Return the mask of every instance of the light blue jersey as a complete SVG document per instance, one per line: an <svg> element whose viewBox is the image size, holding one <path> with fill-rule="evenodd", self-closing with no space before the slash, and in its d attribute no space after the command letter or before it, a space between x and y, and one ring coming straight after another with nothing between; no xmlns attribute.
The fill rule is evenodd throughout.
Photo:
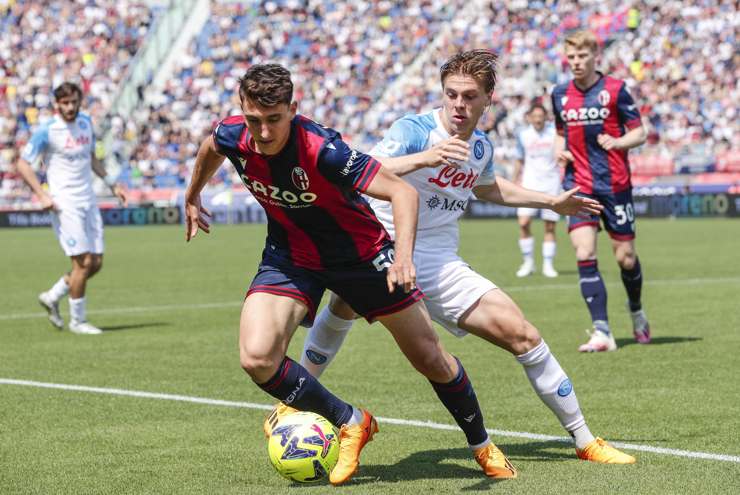
<svg viewBox="0 0 740 495"><path fill-rule="evenodd" d="M52 198L59 204L78 205L95 204L95 196L92 185L92 156L95 146L95 141L91 118L80 112L74 122L67 122L59 116L55 116L38 127L22 151L21 157L35 167L43 161L47 168L47 179Z"/></svg>
<svg viewBox="0 0 740 495"><path fill-rule="evenodd" d="M401 177L418 190L420 199L417 235L417 245L432 245L457 249L459 239L457 221L464 212L476 186L492 184L495 180L493 161L493 145L483 132L476 130L468 141L470 148L470 159L458 168L449 166L420 169ZM441 108L427 113L406 116L396 121L386 133L383 139L369 153L381 161L383 157L397 157L421 152L450 137L440 120ZM370 203L377 216L389 232L394 235L391 203L371 198Z"/></svg>

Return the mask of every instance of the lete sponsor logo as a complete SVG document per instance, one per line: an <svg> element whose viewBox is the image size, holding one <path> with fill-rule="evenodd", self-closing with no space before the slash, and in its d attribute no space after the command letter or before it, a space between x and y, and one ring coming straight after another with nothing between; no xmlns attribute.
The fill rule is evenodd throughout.
<svg viewBox="0 0 740 495"><path fill-rule="evenodd" d="M475 173L472 169L467 173L449 165L441 169L436 177L432 177L428 179L428 182L435 184L443 188L452 187L459 187L472 189L479 175Z"/></svg>

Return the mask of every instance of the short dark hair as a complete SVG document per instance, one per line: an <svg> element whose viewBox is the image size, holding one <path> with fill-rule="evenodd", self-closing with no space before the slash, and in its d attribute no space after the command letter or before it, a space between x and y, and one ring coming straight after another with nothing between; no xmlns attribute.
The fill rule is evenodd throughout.
<svg viewBox="0 0 740 495"><path fill-rule="evenodd" d="M64 82L56 87L53 92L55 100L59 100L63 98L71 96L75 93L81 100L82 96L82 91L80 87L76 84L71 82Z"/></svg>
<svg viewBox="0 0 740 495"><path fill-rule="evenodd" d="M484 49L476 49L458 53L446 61L442 66L440 70L440 77L443 87L446 78L450 75L459 74L471 76L480 84L484 87L486 93L490 93L494 90L497 76L496 72L498 57L495 53L490 50Z"/></svg>
<svg viewBox="0 0 740 495"><path fill-rule="evenodd" d="M239 80L239 94L240 100L249 99L265 107L271 107L280 104L291 104L293 95L293 85L290 72L279 64L256 64L249 68L244 75Z"/></svg>
<svg viewBox="0 0 740 495"><path fill-rule="evenodd" d="M540 102L536 101L532 103L527 111L527 114L531 114L534 110L540 109L541 110L547 115L547 110L544 105Z"/></svg>

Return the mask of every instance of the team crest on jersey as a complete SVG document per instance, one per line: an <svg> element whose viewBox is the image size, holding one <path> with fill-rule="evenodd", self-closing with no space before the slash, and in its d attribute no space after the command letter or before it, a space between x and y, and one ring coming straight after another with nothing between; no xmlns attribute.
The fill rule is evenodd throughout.
<svg viewBox="0 0 740 495"><path fill-rule="evenodd" d="M85 121L84 120L80 120L78 123L78 127L83 130L85 130L87 127L87 125Z"/></svg>
<svg viewBox="0 0 740 495"><path fill-rule="evenodd" d="M565 106L567 104L568 98L567 96L563 96L562 98L561 96L561 105Z"/></svg>
<svg viewBox="0 0 740 495"><path fill-rule="evenodd" d="M302 191L306 191L309 187L309 181L307 173L300 167L294 167L292 171L291 176L293 183L298 189Z"/></svg>
<svg viewBox="0 0 740 495"><path fill-rule="evenodd" d="M597 98L599 102L602 106L606 106L609 104L610 100L610 95L608 91L607 90L603 90L601 91L600 91Z"/></svg>
<svg viewBox="0 0 740 495"><path fill-rule="evenodd" d="M476 159L480 160L484 155L484 149L483 142L479 140L475 142L473 152L474 150L474 155Z"/></svg>

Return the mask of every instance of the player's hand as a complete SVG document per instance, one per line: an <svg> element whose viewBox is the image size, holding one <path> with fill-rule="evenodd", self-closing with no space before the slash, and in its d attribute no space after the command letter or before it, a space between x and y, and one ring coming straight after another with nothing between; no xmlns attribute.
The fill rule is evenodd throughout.
<svg viewBox="0 0 740 495"><path fill-rule="evenodd" d="M597 137L597 141L600 146L605 150L620 149L618 139L610 135L601 133Z"/></svg>
<svg viewBox="0 0 740 495"><path fill-rule="evenodd" d="M597 201L591 198L583 197L574 195L579 191L579 187L574 188L562 193L556 197L553 203L552 210L562 215L587 217L591 215L599 215L604 207Z"/></svg>
<svg viewBox="0 0 740 495"><path fill-rule="evenodd" d="M416 288L416 274L415 267L412 260L402 260L397 257L387 270L387 280L389 293L393 293L396 287L397 286L403 288L404 292L408 293L412 290Z"/></svg>
<svg viewBox="0 0 740 495"><path fill-rule="evenodd" d="M564 167L568 165L568 163L575 161L573 154L565 149L560 151L556 159L558 166Z"/></svg>
<svg viewBox="0 0 740 495"><path fill-rule="evenodd" d="M210 233L210 226L208 218L212 217L212 213L201 205L200 194L193 199L189 200L186 196L185 208L186 224L186 241L190 241L196 235L198 230L202 230L206 233Z"/></svg>
<svg viewBox="0 0 740 495"><path fill-rule="evenodd" d="M39 197L39 202L40 200L42 210L60 211L58 207L53 200L48 194L45 193Z"/></svg>
<svg viewBox="0 0 740 495"><path fill-rule="evenodd" d="M458 135L454 135L449 138L434 145L427 152L428 156L426 162L426 167L437 167L441 165L450 166L455 168L459 168L461 164L467 162L470 156L469 144L465 141L461 140Z"/></svg>
<svg viewBox="0 0 740 495"><path fill-rule="evenodd" d="M128 200L125 189L119 184L115 184L112 189L113 194L117 197L120 203L124 208L128 206Z"/></svg>

